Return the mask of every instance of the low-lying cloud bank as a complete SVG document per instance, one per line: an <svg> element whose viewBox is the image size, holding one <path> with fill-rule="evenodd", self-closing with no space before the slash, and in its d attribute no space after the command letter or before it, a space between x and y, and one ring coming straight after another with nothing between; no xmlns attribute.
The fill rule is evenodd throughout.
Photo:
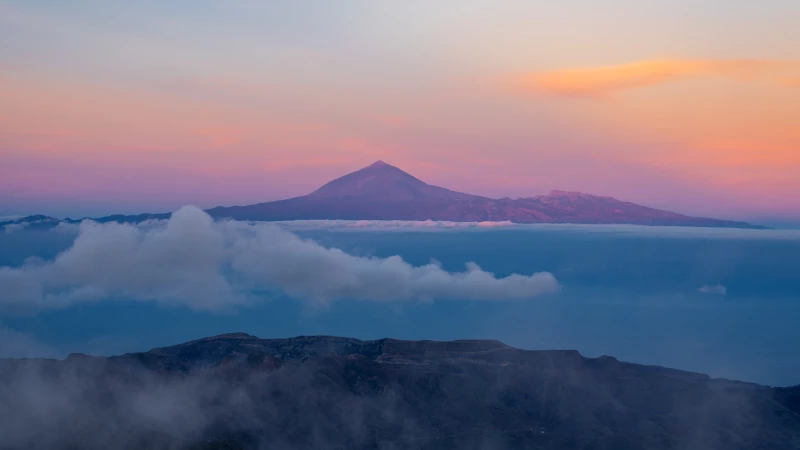
<svg viewBox="0 0 800 450"><path fill-rule="evenodd" d="M625 224L590 224L544 223L523 224L508 221L488 222L461 222L428 220L424 221L378 220L298 220L270 222L288 230L301 232L308 230L347 231L419 231L424 232L478 230L488 230L499 229L532 232L588 233L612 235L616 237L644 237L680 239L793 240L800 240L800 230L788 229L748 229L705 227L660 226Z"/></svg>
<svg viewBox="0 0 800 450"><path fill-rule="evenodd" d="M436 264L412 266L398 256L383 258L359 257L303 239L275 225L228 221L214 222L209 215L195 207L183 207L165 223L142 226L114 223L83 222L72 246L52 261L31 258L21 267L0 267L0 309L37 309L65 307L77 303L120 298L177 304L203 310L224 310L255 300L254 292L280 290L294 297L320 302L342 299L382 301L446 299L473 300L521 300L558 290L559 284L551 273L537 273L530 276L515 274L501 279L470 262L461 273L447 272Z"/></svg>
<svg viewBox="0 0 800 450"><path fill-rule="evenodd" d="M509 221L463 222L432 220L346 220L330 219L328 220L300 220L263 222L253 221L244 222L252 225L271 224L287 230L300 232L313 230L366 232L371 231L389 232L396 231L444 232L451 231L487 231L496 229L535 232L591 233L612 235L616 237L641 237L689 239L785 240L800 241L800 229L786 228L780 229L752 229L707 227L663 226L623 224L527 223L516 223ZM49 221L16 222L0 225L0 230L4 229L8 233L23 231L33 225L48 223L51 231L67 234L78 234L81 223L53 220ZM135 224L139 229L160 228L165 226L168 220L150 219Z"/></svg>
<svg viewBox="0 0 800 450"><path fill-rule="evenodd" d="M381 231L404 230L412 231L417 230L421 231L477 229L520 227L521 225L506 221L462 222L432 220L418 221L396 220L298 220L274 222L283 228L291 230L319 229L334 230Z"/></svg>

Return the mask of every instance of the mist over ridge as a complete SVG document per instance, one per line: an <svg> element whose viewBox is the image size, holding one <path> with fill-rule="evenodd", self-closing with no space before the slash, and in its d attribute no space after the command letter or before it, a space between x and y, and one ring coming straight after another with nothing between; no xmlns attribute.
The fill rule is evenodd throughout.
<svg viewBox="0 0 800 450"><path fill-rule="evenodd" d="M231 333L104 359L74 353L64 360L0 360L0 449L107 449L166 449L413 448L417 449L470 448L513 449L532 448L672 449L676 448L789 449L800 441L799 389L773 389L753 384L711 379L701 374L621 362L612 357L586 358L574 351L524 351L490 340L431 341L361 340L326 335L266 340L243 333Z"/></svg>

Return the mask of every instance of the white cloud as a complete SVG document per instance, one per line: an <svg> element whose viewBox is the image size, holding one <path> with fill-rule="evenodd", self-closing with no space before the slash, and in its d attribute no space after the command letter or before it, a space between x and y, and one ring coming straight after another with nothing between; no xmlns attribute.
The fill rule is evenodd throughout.
<svg viewBox="0 0 800 450"><path fill-rule="evenodd" d="M27 227L29 224L28 222L22 222L20 223L13 223L5 225L4 228L5 233L9 233L9 234L23 229Z"/></svg>
<svg viewBox="0 0 800 450"><path fill-rule="evenodd" d="M50 229L50 231L62 234L77 234L80 230L80 225L76 223L63 222L59 222L57 225Z"/></svg>
<svg viewBox="0 0 800 450"><path fill-rule="evenodd" d="M516 225L510 221L483 221L477 223L477 226L481 228L489 228L508 227Z"/></svg>
<svg viewBox="0 0 800 450"><path fill-rule="evenodd" d="M185 207L177 211L167 223L150 223L144 228L127 224L83 222L72 246L49 262L32 260L20 267L0 267L0 306L25 309L58 308L75 303L121 298L178 304L201 310L227 309L254 300L253 290L281 290L295 297L321 302L339 299L384 301L439 299L521 300L558 290L559 286L552 274L514 275L500 279L470 263L465 272L449 273L437 265L412 266L398 256L383 258L359 257L303 239L270 223L215 222L205 212L193 207Z"/></svg>
<svg viewBox="0 0 800 450"><path fill-rule="evenodd" d="M698 289L699 292L707 294L723 295L723 296L727 294L727 288L720 284L715 285L705 285Z"/></svg>
<svg viewBox="0 0 800 450"><path fill-rule="evenodd" d="M618 237L641 237L691 239L732 239L765 240L800 240L800 230L781 229L769 230L703 227L656 226L624 224L555 224L549 223L521 224L508 221L488 222L461 222L428 220L424 221L378 220L298 220L271 222L283 228L294 231L311 230L354 231L420 231L475 230L501 228L532 232L574 232L604 234L612 234ZM260 222L250 222L256 224Z"/></svg>
<svg viewBox="0 0 800 450"><path fill-rule="evenodd" d="M583 232L607 234L613 234L617 237L643 237L689 239L736 239L759 240L800 240L800 230L774 230L703 227L659 226L623 224L532 224L523 226L530 229L571 232Z"/></svg>
<svg viewBox="0 0 800 450"><path fill-rule="evenodd" d="M402 230L407 231L431 231L456 229L460 230L469 229L507 227L520 227L524 226L507 221L461 222L432 220L418 221L393 220L298 220L273 222L285 229L294 230L314 229L367 231L371 230L380 231Z"/></svg>

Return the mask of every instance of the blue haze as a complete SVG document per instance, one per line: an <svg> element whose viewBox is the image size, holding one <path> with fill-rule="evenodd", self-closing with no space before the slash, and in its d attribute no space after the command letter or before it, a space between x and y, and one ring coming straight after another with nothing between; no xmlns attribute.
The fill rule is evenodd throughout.
<svg viewBox="0 0 800 450"><path fill-rule="evenodd" d="M243 331L265 338L318 334L343 335L366 339L382 338L429 339L492 338L525 349L576 349L586 356L612 355L622 360L702 372L715 376L775 385L800 385L800 239L744 239L705 237L671 237L586 231L556 227L543 229L451 230L430 232L372 231L303 231L299 234L355 254L385 257L398 254L416 266L438 259L446 270L461 271L469 260L499 275L551 271L564 287L560 293L523 302L501 301L440 301L416 303L383 303L340 301L320 308L295 299L273 298L230 314L216 314L147 303L108 301L22 316L0 311L0 327L25 336L58 357L70 352L109 354L143 350L225 332ZM49 259L68 247L73 236L50 231L29 230L0 234L0 265L19 265L32 254ZM725 285L726 295L700 293L699 287Z"/></svg>

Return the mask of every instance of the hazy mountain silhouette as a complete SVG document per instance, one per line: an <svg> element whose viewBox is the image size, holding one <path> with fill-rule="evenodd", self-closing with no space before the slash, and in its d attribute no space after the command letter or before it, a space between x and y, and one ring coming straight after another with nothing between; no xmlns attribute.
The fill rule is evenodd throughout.
<svg viewBox="0 0 800 450"><path fill-rule="evenodd" d="M760 228L746 223L688 216L646 207L608 197L597 196L574 192L552 191L547 195L516 199L494 199L453 191L426 183L391 165L380 161L332 181L310 194L285 200L243 206L219 207L207 210L212 216L233 218L239 220L289 220L312 219L485 221L509 221L519 223L559 223L671 225L717 227Z"/></svg>
<svg viewBox="0 0 800 450"><path fill-rule="evenodd" d="M281 200L243 206L216 207L206 211L214 217L253 221L268 221L326 219L357 220L432 220L466 222L495 221L509 221L517 223L637 224L646 225L751 228L767 228L742 222L689 216L647 207L609 197L555 190L546 195L515 199L507 198L495 199L458 192L428 184L401 170L382 161L377 161L371 165L336 179L307 195ZM142 214L134 216L115 215L94 219L101 222L138 222L150 219L167 219L171 214ZM36 226L51 226L54 219L43 216L32 216L0 224L24 224ZM78 221L66 219L69 223Z"/></svg>

